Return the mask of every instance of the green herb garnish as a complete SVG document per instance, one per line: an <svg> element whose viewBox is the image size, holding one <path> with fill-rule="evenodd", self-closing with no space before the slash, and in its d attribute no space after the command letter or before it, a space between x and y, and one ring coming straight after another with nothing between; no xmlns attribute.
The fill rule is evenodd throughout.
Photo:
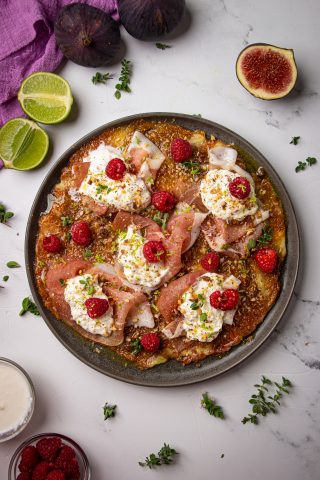
<svg viewBox="0 0 320 480"><path fill-rule="evenodd" d="M261 236L258 238L257 242L259 246L262 246L267 244L272 241L273 235L273 230L270 226L269 228L263 229L262 232Z"/></svg>
<svg viewBox="0 0 320 480"><path fill-rule="evenodd" d="M23 299L22 304L22 308L20 312L19 313L20 316L22 316L27 312L29 312L37 316L41 315L40 314L37 307L33 301L28 297L27 297Z"/></svg>
<svg viewBox="0 0 320 480"><path fill-rule="evenodd" d="M191 303L190 307L192 310L196 310L203 306L204 301L205 299L204 295L200 294L197 295L198 298Z"/></svg>
<svg viewBox="0 0 320 480"><path fill-rule="evenodd" d="M71 219L67 216L62 216L61 218L62 226L65 227L71 225L73 223Z"/></svg>
<svg viewBox="0 0 320 480"><path fill-rule="evenodd" d="M277 383L272 381L264 376L262 376L261 380L261 384L257 384L253 385L257 388L257 393L252 395L249 402L252 406L252 412L242 419L242 423L245 424L248 422L256 425L259 423L258 416L260 415L264 417L270 413L277 413L277 408L280 404L280 400L283 396L284 393L289 394L288 388L292 387L291 381L284 377L282 377L282 384ZM276 389L274 396L268 395L269 388L274 385Z"/></svg>
<svg viewBox="0 0 320 480"><path fill-rule="evenodd" d="M167 223L169 218L169 213L166 213L160 212L159 211L154 215L153 220L160 225L163 230L166 230Z"/></svg>
<svg viewBox="0 0 320 480"><path fill-rule="evenodd" d="M72 237L72 236L71 232L67 232L66 237L69 242L71 241Z"/></svg>
<svg viewBox="0 0 320 480"><path fill-rule="evenodd" d="M18 262L12 261L8 261L10 262L7 262L6 266L9 268L20 268L20 264L16 263Z"/></svg>
<svg viewBox="0 0 320 480"><path fill-rule="evenodd" d="M164 50L170 48L172 48L172 45L162 44L164 43L157 42L156 44L155 42L155 46L159 49Z"/></svg>
<svg viewBox="0 0 320 480"><path fill-rule="evenodd" d="M11 218L15 215L14 214L13 212L7 212L6 207L2 204L0 204L0 223L5 223Z"/></svg>
<svg viewBox="0 0 320 480"><path fill-rule="evenodd" d="M86 290L89 295L91 295L95 293L95 290L93 285L91 285L89 278L84 279L86 280L81 279L80 281L79 279L79 283L83 285L83 289Z"/></svg>
<svg viewBox="0 0 320 480"><path fill-rule="evenodd" d="M59 282L63 287L66 283L65 280L61 278L60 280L59 278Z"/></svg>
<svg viewBox="0 0 320 480"><path fill-rule="evenodd" d="M129 86L131 80L132 70L132 62L128 60L124 59L123 59L121 63L122 66L121 71L119 78L119 83L117 83L115 87L116 89L114 96L118 99L122 98L121 97L121 92L131 93L131 89Z"/></svg>
<svg viewBox="0 0 320 480"><path fill-rule="evenodd" d="M94 85L101 83L102 84L106 84L106 83L108 80L114 78L112 77L114 76L109 73L108 72L104 74L99 72L96 72L94 76L92 76L91 80Z"/></svg>
<svg viewBox="0 0 320 480"><path fill-rule="evenodd" d="M215 401L210 398L207 392L202 394L202 396L201 405L207 410L209 414L218 418L223 419L225 418L222 408L222 407L216 404Z"/></svg>
<svg viewBox="0 0 320 480"><path fill-rule="evenodd" d="M86 248L83 253L83 257L86 259L88 259L92 257L93 255L92 251L90 249Z"/></svg>
<svg viewBox="0 0 320 480"><path fill-rule="evenodd" d="M301 137L299 136L294 136L290 142L290 144L296 145L298 144Z"/></svg>
<svg viewBox="0 0 320 480"><path fill-rule="evenodd" d="M107 403L109 402L106 402L103 408L104 418L104 420L106 420L110 418L115 416L117 405L112 405Z"/></svg>
<svg viewBox="0 0 320 480"><path fill-rule="evenodd" d="M135 355L138 355L142 350L143 349L139 338L138 338L134 340L131 340L131 353Z"/></svg>
<svg viewBox="0 0 320 480"><path fill-rule="evenodd" d="M204 312L200 314L200 322L205 322L207 319L207 313Z"/></svg>
<svg viewBox="0 0 320 480"><path fill-rule="evenodd" d="M8 281L9 277L10 276L6 275L3 277L3 281L6 282Z"/></svg>
<svg viewBox="0 0 320 480"><path fill-rule="evenodd" d="M304 171L307 167L307 166L311 166L317 163L317 159L314 157L308 157L305 162L299 161L297 166L295 167L295 171L296 173L300 171Z"/></svg>
<svg viewBox="0 0 320 480"><path fill-rule="evenodd" d="M250 239L247 244L248 249L250 250L256 247L256 240L252 239Z"/></svg>
<svg viewBox="0 0 320 480"><path fill-rule="evenodd" d="M106 191L106 193L110 193L110 192L112 189L108 186L99 184L96 188L96 194L101 194L105 189Z"/></svg>
<svg viewBox="0 0 320 480"><path fill-rule="evenodd" d="M202 173L202 168L199 162L191 161L193 160L187 160L189 161L182 162L181 165L182 165L189 169L191 174L194 175L198 175Z"/></svg>
<svg viewBox="0 0 320 480"><path fill-rule="evenodd" d="M105 261L105 258L98 254L95 257L95 261L100 264L105 263L106 259Z"/></svg>
<svg viewBox="0 0 320 480"><path fill-rule="evenodd" d="M138 462L140 466L145 467L152 469L158 466L160 466L164 464L167 465L171 464L173 461L173 457L179 453L176 450L172 448L168 445L164 443L164 445L159 451L157 455L153 453L152 453L147 457L146 458L144 462Z"/></svg>

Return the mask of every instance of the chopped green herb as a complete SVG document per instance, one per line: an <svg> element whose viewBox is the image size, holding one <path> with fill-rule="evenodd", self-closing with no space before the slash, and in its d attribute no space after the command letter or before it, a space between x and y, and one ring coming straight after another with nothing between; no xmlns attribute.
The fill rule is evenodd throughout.
<svg viewBox="0 0 320 480"><path fill-rule="evenodd" d="M172 48L172 45L162 44L164 43L157 42L156 44L155 42L155 46L159 49L164 50L170 48Z"/></svg>
<svg viewBox="0 0 320 480"><path fill-rule="evenodd" d="M159 211L154 215L153 220L160 225L163 230L166 230L167 223L169 218L169 213L166 213L160 212Z"/></svg>
<svg viewBox="0 0 320 480"><path fill-rule="evenodd" d="M19 268L20 266L21 265L14 261L10 261L8 262L7 262L6 266L9 268Z"/></svg>
<svg viewBox="0 0 320 480"><path fill-rule="evenodd" d="M306 166L311 166L316 164L317 163L317 159L314 157L308 157L305 162L299 161L298 164L295 168L295 172L298 173L299 171L303 171L308 167Z"/></svg>
<svg viewBox="0 0 320 480"><path fill-rule="evenodd" d="M101 194L105 189L107 194L111 192L112 189L108 186L107 185L103 185L99 184L96 188L96 194Z"/></svg>
<svg viewBox="0 0 320 480"><path fill-rule="evenodd" d="M68 241L71 241L72 237L72 236L71 232L67 232L66 237Z"/></svg>
<svg viewBox="0 0 320 480"><path fill-rule="evenodd" d="M62 226L65 227L72 224L73 223L71 219L67 216L62 216L61 218Z"/></svg>
<svg viewBox="0 0 320 480"><path fill-rule="evenodd" d="M6 282L8 281L9 277L10 276L6 275L3 277L3 281Z"/></svg>
<svg viewBox="0 0 320 480"><path fill-rule="evenodd" d="M119 78L119 83L117 83L115 87L116 89L114 96L118 99L122 98L121 97L121 92L131 93L131 89L129 85L131 80L132 70L132 62L128 60L124 59L123 59L121 63L122 66L121 71Z"/></svg>
<svg viewBox="0 0 320 480"><path fill-rule="evenodd" d="M247 244L248 249L250 250L256 247L256 240L252 239L250 239Z"/></svg>
<svg viewBox="0 0 320 480"><path fill-rule="evenodd" d="M308 157L306 160L307 164L310 166L311 166L317 163L317 159L314 157Z"/></svg>
<svg viewBox="0 0 320 480"><path fill-rule="evenodd" d="M107 403L109 402L106 402L103 408L104 418L104 420L106 420L110 418L115 416L117 405L112 405Z"/></svg>
<svg viewBox="0 0 320 480"><path fill-rule="evenodd" d="M83 285L83 289L86 290L89 295L91 295L95 293L95 291L94 286L90 283L90 279L88 278L87 277L84 281L83 279L79 280L79 283Z"/></svg>
<svg viewBox="0 0 320 480"><path fill-rule="evenodd" d="M296 145L298 144L301 137L299 136L294 136L290 142L290 144Z"/></svg>
<svg viewBox="0 0 320 480"><path fill-rule="evenodd" d="M6 207L2 204L0 204L0 223L5 223L11 218L15 215L14 214L13 212L7 212Z"/></svg>
<svg viewBox="0 0 320 480"><path fill-rule="evenodd" d="M39 312L37 307L33 301L28 297L27 297L23 299L22 304L22 308L20 312L19 313L20 316L24 315L27 312L29 312L37 316L40 315L40 312Z"/></svg>
<svg viewBox="0 0 320 480"><path fill-rule="evenodd" d="M273 230L270 226L269 228L263 229L262 232L261 236L258 238L257 242L259 245L260 246L265 245L272 241L273 235Z"/></svg>
<svg viewBox="0 0 320 480"><path fill-rule="evenodd" d="M175 450L176 449L171 448L169 444L168 445L164 443L164 445L159 451L157 455L153 453L152 453L147 457L146 458L144 462L138 462L140 466L145 467L152 469L158 466L160 466L164 464L166 465L170 465L173 461L173 457L179 453Z"/></svg>
<svg viewBox="0 0 320 480"><path fill-rule="evenodd" d="M60 284L63 286L66 284L65 280L61 278L62 279L59 279Z"/></svg>
<svg viewBox="0 0 320 480"><path fill-rule="evenodd" d="M192 310L196 310L203 306L203 305L205 298L202 294L198 294L197 296L198 298L191 303L190 307Z"/></svg>
<svg viewBox="0 0 320 480"><path fill-rule="evenodd" d="M139 338L136 339L131 341L131 353L133 353L135 355L139 354L142 350L143 349Z"/></svg>
<svg viewBox="0 0 320 480"><path fill-rule="evenodd" d="M272 381L264 376L262 376L261 380L261 384L257 384L253 385L257 388L257 393L252 395L249 402L252 406L252 412L242 419L242 423L245 424L248 422L256 425L259 423L258 416L260 415L264 417L270 413L277 413L277 408L280 404L280 400L283 396L284 393L289 394L288 388L292 387L291 381L284 377L282 377L282 384L277 383ZM269 388L275 386L275 392L273 396L269 395ZM267 384L269 387L268 389Z"/></svg>
<svg viewBox="0 0 320 480"><path fill-rule="evenodd" d="M209 414L218 418L223 419L225 418L222 408L222 407L216 404L215 401L210 398L207 392L203 394L202 395L201 405L207 410Z"/></svg>
<svg viewBox="0 0 320 480"><path fill-rule="evenodd" d="M89 249L87 247L84 251L83 256L85 259L88 259L92 257L93 255L92 251Z"/></svg>
<svg viewBox="0 0 320 480"><path fill-rule="evenodd" d="M193 160L187 160L189 161L182 162L181 165L182 165L189 169L191 174L194 175L198 175L202 173L202 168L199 162L191 161Z"/></svg>
<svg viewBox="0 0 320 480"><path fill-rule="evenodd" d="M200 314L200 322L205 322L207 319L207 314L203 312L203 313Z"/></svg>
<svg viewBox="0 0 320 480"><path fill-rule="evenodd" d="M91 80L94 85L101 83L102 84L106 84L106 82L114 76L109 73L108 72L104 74L99 72L96 72L94 76L93 75Z"/></svg>

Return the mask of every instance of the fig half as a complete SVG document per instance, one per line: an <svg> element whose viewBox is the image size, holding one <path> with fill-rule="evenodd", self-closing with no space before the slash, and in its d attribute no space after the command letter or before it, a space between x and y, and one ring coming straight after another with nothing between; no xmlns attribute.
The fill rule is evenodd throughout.
<svg viewBox="0 0 320 480"><path fill-rule="evenodd" d="M56 40L59 47L65 56L70 60L80 65L90 67L98 67L110 64L116 57L121 44L120 32L118 24L110 15L99 9L86 4L74 3L64 7L59 11L54 28Z"/></svg>
<svg viewBox="0 0 320 480"><path fill-rule="evenodd" d="M294 57L294 53L292 49L287 49L265 44L251 44L244 49L239 55L236 64L236 71L238 79L245 89L254 96L266 100L270 100L282 98L289 94L295 86L297 75L297 69Z"/></svg>

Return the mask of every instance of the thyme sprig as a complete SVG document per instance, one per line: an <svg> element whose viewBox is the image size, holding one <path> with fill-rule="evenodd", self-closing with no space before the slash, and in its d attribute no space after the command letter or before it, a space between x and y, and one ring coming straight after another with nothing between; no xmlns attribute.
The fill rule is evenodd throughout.
<svg viewBox="0 0 320 480"><path fill-rule="evenodd" d="M315 165L317 163L317 159L314 157L308 157L305 162L299 161L298 164L295 168L295 172L297 173L301 171L303 171L309 166Z"/></svg>
<svg viewBox="0 0 320 480"><path fill-rule="evenodd" d="M290 380L282 376L282 385L276 382L272 382L271 380L264 376L262 376L261 380L261 384L257 384L253 385L257 388L257 393L252 395L249 402L252 406L252 412L242 419L242 424L251 423L256 425L260 422L258 416L260 415L264 417L270 413L277 414L277 407L280 406L280 401L284 394L289 394L289 388L293 387ZM268 395L270 387L275 387L275 391L274 395Z"/></svg>
<svg viewBox="0 0 320 480"><path fill-rule="evenodd" d="M7 211L6 207L2 204L0 204L0 223L4 223L4 224L8 222L8 220L14 216L14 213L12 212Z"/></svg>
<svg viewBox="0 0 320 480"><path fill-rule="evenodd" d="M169 213L164 213L159 211L154 215L153 220L160 225L163 230L166 230L167 223L169 218Z"/></svg>
<svg viewBox="0 0 320 480"><path fill-rule="evenodd" d="M105 421L110 418L115 416L116 412L117 405L113 405L109 404L108 403L107 401L103 407L104 419Z"/></svg>
<svg viewBox="0 0 320 480"><path fill-rule="evenodd" d="M174 462L173 461L174 456L178 454L178 453L175 449L171 448L169 444L164 443L163 447L160 449L157 455L153 453L152 453L147 457L146 458L144 462L138 462L140 466L145 467L152 469L158 466L160 466L164 464L168 465Z"/></svg>
<svg viewBox="0 0 320 480"><path fill-rule="evenodd" d="M202 394L201 406L205 408L208 412L211 415L216 417L217 418L223 419L225 418L223 410L221 406L217 405L215 401L209 397L209 395L207 392Z"/></svg>
<svg viewBox="0 0 320 480"><path fill-rule="evenodd" d="M270 227L267 228L262 230L262 234L260 236L257 240L253 239L250 239L248 243L248 248L249 250L254 248L257 246L261 247L266 245L272 241L273 235L273 229Z"/></svg>
<svg viewBox="0 0 320 480"><path fill-rule="evenodd" d="M158 49L163 50L167 49L172 48L172 45L165 44L158 42L156 43L155 44L155 45Z"/></svg>
<svg viewBox="0 0 320 480"><path fill-rule="evenodd" d="M113 75L108 72L104 74L99 72L96 72L94 76L93 75L91 80L94 85L101 83L102 84L106 84L108 80L112 79L113 77Z"/></svg>
<svg viewBox="0 0 320 480"><path fill-rule="evenodd" d="M118 99L122 98L121 97L121 92L131 93L131 89L129 85L131 80L132 70L132 62L128 60L124 59L123 59L121 63L121 71L118 82L115 87L116 89L114 96Z"/></svg>
<svg viewBox="0 0 320 480"><path fill-rule="evenodd" d="M142 346L139 338L136 339L132 340L131 341L131 352L133 355L137 355L141 352L143 348Z"/></svg>
<svg viewBox="0 0 320 480"><path fill-rule="evenodd" d="M198 175L202 173L202 168L200 163L192 160L187 160L189 161L182 162L181 165L182 165L190 170L190 173L193 175Z"/></svg>

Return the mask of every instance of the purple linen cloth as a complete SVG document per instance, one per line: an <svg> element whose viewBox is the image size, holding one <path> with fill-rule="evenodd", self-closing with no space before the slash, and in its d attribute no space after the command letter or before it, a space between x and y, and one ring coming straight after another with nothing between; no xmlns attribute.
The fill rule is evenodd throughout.
<svg viewBox="0 0 320 480"><path fill-rule="evenodd" d="M53 71L57 68L63 57L55 41L53 25L60 8L76 1L72 0L1 0L0 19L0 126L11 118L22 116L23 112L17 100L16 96L23 79L32 73L38 71ZM116 0L78 0L77 3L87 3L111 14L115 20L119 20Z"/></svg>

